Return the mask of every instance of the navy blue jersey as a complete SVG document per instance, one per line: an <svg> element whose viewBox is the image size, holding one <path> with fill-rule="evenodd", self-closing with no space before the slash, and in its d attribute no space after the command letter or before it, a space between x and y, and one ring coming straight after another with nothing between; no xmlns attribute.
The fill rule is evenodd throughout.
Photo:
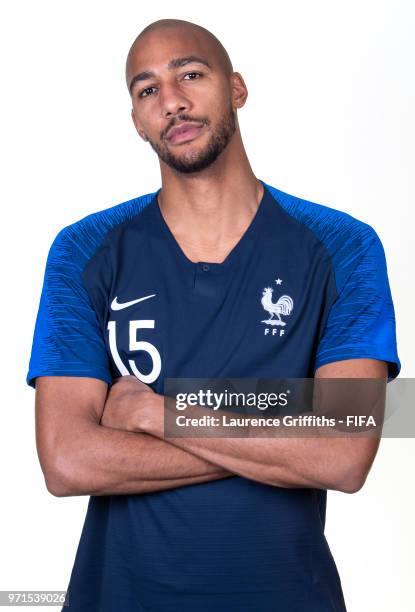
<svg viewBox="0 0 415 612"><path fill-rule="evenodd" d="M382 244L372 227L342 212L289 195L263 182L264 193L256 213L245 233L222 263L192 262L183 252L163 218L157 199L159 190L90 215L60 230L49 251L26 382L34 388L36 376L92 376L110 384L116 376L132 374L163 395L165 378L247 377L276 378L313 377L318 366L343 359L370 358L387 361L390 380L401 370L396 348L395 319ZM326 490L310 488L281 488L236 476L224 479L138 495L91 496L69 584L69 610L109 612L324 612L345 610L340 579L325 537Z"/></svg>

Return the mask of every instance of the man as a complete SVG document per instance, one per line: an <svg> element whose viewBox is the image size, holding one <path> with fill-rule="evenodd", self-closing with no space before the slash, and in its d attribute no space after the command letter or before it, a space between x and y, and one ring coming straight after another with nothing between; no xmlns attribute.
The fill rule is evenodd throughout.
<svg viewBox="0 0 415 612"><path fill-rule="evenodd" d="M85 217L57 234L48 256L27 381L36 391L36 420L38 451L48 490L56 496L91 495L69 586L69 610L180 612L320 612L345 610L340 580L324 535L327 488L352 493L361 489L379 446L375 438L188 438L163 439L164 378L256 377L267 378L300 377L393 379L399 372L393 307L382 246L373 228L339 211L296 198L256 178L249 163L240 134L237 111L244 106L248 91L220 42L205 28L180 20L160 20L145 28L130 47L125 76L132 100L132 118L139 135L152 146L160 162L162 189Z"/></svg>

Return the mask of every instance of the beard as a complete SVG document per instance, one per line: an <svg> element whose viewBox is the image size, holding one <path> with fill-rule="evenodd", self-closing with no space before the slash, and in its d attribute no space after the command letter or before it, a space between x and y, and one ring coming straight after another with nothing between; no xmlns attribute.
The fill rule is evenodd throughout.
<svg viewBox="0 0 415 612"><path fill-rule="evenodd" d="M181 173L192 173L201 171L210 166L218 157L228 144L236 130L236 123L234 109L229 105L227 112L212 133L206 146L200 151L182 156L173 154L164 143L161 139L161 144L156 143L146 136L151 146L161 160L173 169ZM181 115L177 118L181 121L191 121L195 119ZM203 120L202 124L209 125L208 120Z"/></svg>

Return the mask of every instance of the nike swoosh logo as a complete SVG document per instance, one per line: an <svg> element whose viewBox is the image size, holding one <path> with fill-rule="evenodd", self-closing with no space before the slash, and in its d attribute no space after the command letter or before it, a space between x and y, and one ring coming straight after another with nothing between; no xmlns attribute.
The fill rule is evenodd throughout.
<svg viewBox="0 0 415 612"><path fill-rule="evenodd" d="M135 304L153 297L157 294L152 294L147 296L146 296L127 302L123 303L119 303L117 300L117 296L114 298L111 304L111 309L114 310L120 310L131 306Z"/></svg>

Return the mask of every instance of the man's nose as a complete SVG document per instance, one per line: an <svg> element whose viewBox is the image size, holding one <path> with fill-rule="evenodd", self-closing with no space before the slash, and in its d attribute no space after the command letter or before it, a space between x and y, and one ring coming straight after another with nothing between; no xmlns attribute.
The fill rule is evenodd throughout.
<svg viewBox="0 0 415 612"><path fill-rule="evenodd" d="M165 84L160 90L159 95L159 99L161 107L161 113L164 117L168 117L190 109L190 102L183 92L180 87L174 84Z"/></svg>

